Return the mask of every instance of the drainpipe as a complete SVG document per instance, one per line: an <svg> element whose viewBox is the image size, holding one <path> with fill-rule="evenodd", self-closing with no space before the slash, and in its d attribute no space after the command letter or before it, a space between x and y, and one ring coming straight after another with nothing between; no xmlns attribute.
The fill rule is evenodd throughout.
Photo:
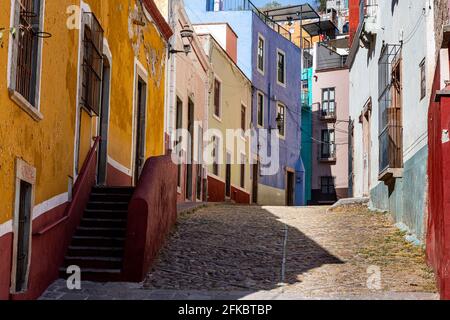
<svg viewBox="0 0 450 320"><path fill-rule="evenodd" d="M166 66L166 86L165 119L165 128L164 132L168 134L167 135L169 139L166 146L166 151L168 154L172 150L172 146L174 126L175 118L174 120L175 110L175 99L176 91L175 87L176 81L176 55L171 55L169 52L171 48L175 47L176 41L176 22L174 6L177 0L168 0L168 23L174 32L174 35L170 39L166 50L166 54L168 58Z"/></svg>

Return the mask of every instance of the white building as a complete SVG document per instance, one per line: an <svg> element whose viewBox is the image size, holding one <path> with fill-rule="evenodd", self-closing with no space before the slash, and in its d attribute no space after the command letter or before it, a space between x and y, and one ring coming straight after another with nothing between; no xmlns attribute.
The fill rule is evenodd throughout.
<svg viewBox="0 0 450 320"><path fill-rule="evenodd" d="M435 17L442 17L444 1L418 0L411 1L367 0L367 4L360 10L361 14L348 61L350 69L350 114L353 124L350 154L352 158L350 184L355 197L370 196L372 208L390 211L400 227L406 227L419 242L423 240L426 213L427 189L427 117L437 56L439 54L441 25L435 26Z"/></svg>

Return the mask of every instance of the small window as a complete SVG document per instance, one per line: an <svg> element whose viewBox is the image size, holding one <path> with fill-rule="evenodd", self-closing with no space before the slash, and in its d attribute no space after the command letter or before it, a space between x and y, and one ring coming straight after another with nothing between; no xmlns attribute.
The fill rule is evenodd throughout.
<svg viewBox="0 0 450 320"><path fill-rule="evenodd" d="M322 109L321 107L322 116L330 116L335 115L336 108L335 95L335 88L325 88L327 89L322 89Z"/></svg>
<svg viewBox="0 0 450 320"><path fill-rule="evenodd" d="M278 50L277 55L277 80L279 84L285 85L286 83L286 70L285 55L282 51Z"/></svg>
<svg viewBox="0 0 450 320"><path fill-rule="evenodd" d="M264 125L264 96L262 93L258 92L257 97L257 105L258 109L257 116L257 122L258 126L263 127Z"/></svg>
<svg viewBox="0 0 450 320"><path fill-rule="evenodd" d="M221 82L217 79L215 79L214 84L214 115L219 118L220 118L221 114Z"/></svg>
<svg viewBox="0 0 450 320"><path fill-rule="evenodd" d="M279 132L280 136L284 137L285 135L285 106L279 103L278 102L277 109L277 125Z"/></svg>
<svg viewBox="0 0 450 320"><path fill-rule="evenodd" d="M246 107L243 105L241 105L241 124L242 134L245 135L246 127Z"/></svg>
<svg viewBox="0 0 450 320"><path fill-rule="evenodd" d="M336 156L335 137L335 131L333 130L322 130L321 157L323 159L328 159L333 158Z"/></svg>
<svg viewBox="0 0 450 320"><path fill-rule="evenodd" d="M325 195L332 195L336 194L335 185L335 178L333 177L321 177L321 193Z"/></svg>
<svg viewBox="0 0 450 320"><path fill-rule="evenodd" d="M245 164L246 160L245 155L241 155L240 173L240 186L241 188L245 188Z"/></svg>
<svg viewBox="0 0 450 320"><path fill-rule="evenodd" d="M420 67L420 88L421 96L420 100L424 99L426 95L426 76L425 63L425 59L421 62Z"/></svg>
<svg viewBox="0 0 450 320"><path fill-rule="evenodd" d="M265 47L265 41L263 37L259 35L258 39L258 43L257 62L258 70L263 73L264 73Z"/></svg>

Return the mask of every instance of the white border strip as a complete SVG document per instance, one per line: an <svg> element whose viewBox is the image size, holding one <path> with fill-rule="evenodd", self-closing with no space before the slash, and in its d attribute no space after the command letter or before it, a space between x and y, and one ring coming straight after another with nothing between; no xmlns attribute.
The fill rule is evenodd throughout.
<svg viewBox="0 0 450 320"><path fill-rule="evenodd" d="M6 223L0 224L0 237L1 237L9 233L12 233L13 231L13 223L12 218L11 220L4 222Z"/></svg>
<svg viewBox="0 0 450 320"><path fill-rule="evenodd" d="M42 215L59 206L64 204L69 201L68 198L68 192L61 194L47 200L35 206L34 205L32 219L34 220ZM13 232L13 219L11 219L0 225L0 237L1 237L9 233Z"/></svg>
<svg viewBox="0 0 450 320"><path fill-rule="evenodd" d="M123 173L131 177L132 176L131 171L132 170L128 168L118 162L110 157L109 155L108 158L107 162L113 167Z"/></svg>
<svg viewBox="0 0 450 320"><path fill-rule="evenodd" d="M33 211L33 220L37 218L47 212L69 201L68 192L65 192L65 193L58 195L43 202L39 204L34 206Z"/></svg>

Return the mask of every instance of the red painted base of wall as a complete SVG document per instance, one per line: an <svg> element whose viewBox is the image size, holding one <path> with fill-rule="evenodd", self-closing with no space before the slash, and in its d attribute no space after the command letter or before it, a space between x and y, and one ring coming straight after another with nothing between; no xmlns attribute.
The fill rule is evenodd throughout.
<svg viewBox="0 0 450 320"><path fill-rule="evenodd" d="M108 186L113 186L118 187L125 186L123 187L131 186L132 184L132 177L126 174L115 168L109 164L107 166L107 177L106 182Z"/></svg>
<svg viewBox="0 0 450 320"><path fill-rule="evenodd" d="M239 189L232 186L231 189L231 199L237 203L240 204L250 204L250 194L243 191Z"/></svg>
<svg viewBox="0 0 450 320"><path fill-rule="evenodd" d="M11 267L12 245L13 236L12 232L0 237L0 300L9 300L10 283Z"/></svg>
<svg viewBox="0 0 450 320"><path fill-rule="evenodd" d="M63 263L66 252L75 231L80 222L82 216L90 195L92 187L95 183L96 161L96 151L99 139L97 139L94 146L91 150L74 186L72 202L63 204L53 209L46 212L32 222L31 252L28 285L28 289L25 293L10 295L13 233L11 233L0 238L0 298L15 300L26 300L38 298L59 275L59 268Z"/></svg>
<svg viewBox="0 0 450 320"><path fill-rule="evenodd" d="M208 176L208 202L224 202L225 200L225 183L211 176Z"/></svg>

